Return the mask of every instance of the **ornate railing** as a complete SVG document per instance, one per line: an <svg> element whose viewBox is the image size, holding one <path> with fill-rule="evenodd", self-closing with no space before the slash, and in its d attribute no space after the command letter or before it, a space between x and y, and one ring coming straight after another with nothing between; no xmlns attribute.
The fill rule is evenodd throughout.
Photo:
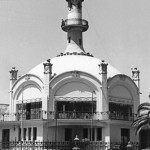
<svg viewBox="0 0 150 150"><path fill-rule="evenodd" d="M71 26L76 26L77 28L77 26L81 28L83 30L81 31L86 31L87 30L89 26L88 25L88 21L87 21L83 19L76 18L72 18L70 19L62 20L62 22L61 26L64 31L67 31L70 25Z"/></svg>
<svg viewBox="0 0 150 150"><path fill-rule="evenodd" d="M80 148L80 150L114 150L139 150L139 148L140 148L138 143L132 143L131 141L130 145L127 144L115 143L97 142L63 142L52 142L48 141L44 142L26 141L20 142L22 141L13 141L9 142L0 142L0 149L5 150L71 150L76 147Z"/></svg>
<svg viewBox="0 0 150 150"><path fill-rule="evenodd" d="M92 120L90 119L97 120L109 120L107 119L115 120L132 121L134 120L134 114L126 113L120 113L102 112L93 112L95 113L89 112L83 112L65 111L59 111L55 113L56 112L48 111L36 111L36 112L28 114L27 112L21 113L8 114L4 114L0 115L0 121L16 121L27 120L44 119L77 119Z"/></svg>
<svg viewBox="0 0 150 150"><path fill-rule="evenodd" d="M117 112L112 112L114 113L110 113L109 118L113 120L119 120L132 121L134 120L135 114L131 113L127 113L119 112L121 113Z"/></svg>

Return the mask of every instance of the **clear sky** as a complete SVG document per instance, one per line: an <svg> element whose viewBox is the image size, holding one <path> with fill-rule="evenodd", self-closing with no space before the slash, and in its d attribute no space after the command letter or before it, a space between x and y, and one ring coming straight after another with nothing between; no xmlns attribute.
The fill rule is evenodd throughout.
<svg viewBox="0 0 150 150"><path fill-rule="evenodd" d="M83 7L83 18L89 21L89 30L84 35L84 48L86 52L90 52L96 57L106 61L115 67L123 74L130 76L132 67L136 67L140 70L141 102L150 102L148 96L150 93L150 0L84 0ZM54 57L61 52L64 52L66 47L66 33L61 30L61 20L67 18L67 5L66 0L0 0L0 98L0 103L9 103L9 72L12 67L17 67L19 75L23 75L30 71L33 67L46 60Z"/></svg>

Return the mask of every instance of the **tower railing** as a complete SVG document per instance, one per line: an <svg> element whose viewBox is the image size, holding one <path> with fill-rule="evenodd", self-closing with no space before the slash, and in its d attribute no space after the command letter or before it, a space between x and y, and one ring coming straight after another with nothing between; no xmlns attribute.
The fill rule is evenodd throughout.
<svg viewBox="0 0 150 150"><path fill-rule="evenodd" d="M70 26L74 27L72 26L78 26L83 30L81 31L86 31L88 29L89 25L88 26L88 21L84 20L85 19L75 18L70 18L72 19L68 19L62 20L62 22L61 26L63 30L67 32L68 31L68 27Z"/></svg>

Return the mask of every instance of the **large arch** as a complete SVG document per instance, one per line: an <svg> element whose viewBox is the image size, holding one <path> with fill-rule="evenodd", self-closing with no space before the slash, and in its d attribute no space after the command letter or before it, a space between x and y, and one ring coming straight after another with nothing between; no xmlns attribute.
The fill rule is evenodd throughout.
<svg viewBox="0 0 150 150"><path fill-rule="evenodd" d="M16 111L16 105L18 102L16 101L22 100L27 102L27 98L30 102L31 100L29 99L42 98L43 88L43 82L40 78L36 76L31 74L26 74L28 75L25 75L19 78L14 84L12 88L12 95L10 99L10 101L11 113L15 113Z"/></svg>
<svg viewBox="0 0 150 150"><path fill-rule="evenodd" d="M133 113L136 113L138 105L139 105L139 95L138 88L134 82L131 78L125 75L124 75L121 74L117 75L113 77L108 80L108 93L109 101L111 101L127 104L133 105Z"/></svg>
<svg viewBox="0 0 150 150"><path fill-rule="evenodd" d="M66 72L55 77L50 83L50 99L49 108L50 110L54 110L55 109L54 105L55 97L58 96L70 96L75 97L79 94L81 94L80 96L86 97L86 96L88 97L93 95L97 100L97 111L100 111L102 93L101 90L101 83L98 79L91 75L87 73L79 71L72 71L70 72ZM92 92L95 91L95 94ZM81 87L78 87L79 86Z"/></svg>

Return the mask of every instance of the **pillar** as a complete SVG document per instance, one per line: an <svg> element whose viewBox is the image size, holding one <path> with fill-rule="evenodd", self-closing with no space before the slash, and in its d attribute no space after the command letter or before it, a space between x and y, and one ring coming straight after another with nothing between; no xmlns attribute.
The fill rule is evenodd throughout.
<svg viewBox="0 0 150 150"><path fill-rule="evenodd" d="M12 88L14 84L17 79L17 72L19 71L14 68L16 67L12 67L11 71L9 71L10 73L10 89L9 93L10 97L9 104L9 111L10 115L12 113L14 113L13 110L13 92Z"/></svg>
<svg viewBox="0 0 150 150"><path fill-rule="evenodd" d="M48 109L49 111L48 106L49 108L48 104L50 100L50 88L49 84L51 79L52 73L52 65L50 61L50 59L45 63L43 63L44 67L44 88L43 92L44 90L43 94L42 107L43 115L44 119L47 119Z"/></svg>
<svg viewBox="0 0 150 150"><path fill-rule="evenodd" d="M108 113L109 109L108 93L107 84L107 65L108 65L103 59L102 61L99 65L100 70L100 74L102 78L102 88L101 86L102 94L102 112L107 113Z"/></svg>

